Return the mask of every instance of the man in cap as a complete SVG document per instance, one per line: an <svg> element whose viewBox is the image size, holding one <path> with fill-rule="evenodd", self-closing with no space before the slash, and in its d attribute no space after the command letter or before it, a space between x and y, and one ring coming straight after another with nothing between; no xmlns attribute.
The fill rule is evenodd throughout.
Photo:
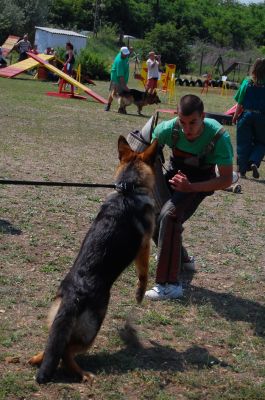
<svg viewBox="0 0 265 400"><path fill-rule="evenodd" d="M128 91L129 89L127 85L129 77L129 60L130 50L126 47L121 47L120 51L115 58L111 68L111 79L109 91L110 91L108 99L108 103L105 108L105 111L109 111L114 97L118 94L123 91Z"/></svg>

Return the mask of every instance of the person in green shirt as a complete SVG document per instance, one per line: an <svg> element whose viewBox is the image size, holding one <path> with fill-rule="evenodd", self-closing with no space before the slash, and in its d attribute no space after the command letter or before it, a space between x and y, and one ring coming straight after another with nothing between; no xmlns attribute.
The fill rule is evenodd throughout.
<svg viewBox="0 0 265 400"><path fill-rule="evenodd" d="M265 59L258 58L254 64L252 72L252 77L245 78L242 83L234 98L237 102L236 110L233 119L233 123L237 123L237 158L238 170L241 176L242 177L246 178L246 172L252 170L253 177L257 179L259 178L259 173L258 169L265 154Z"/></svg>
<svg viewBox="0 0 265 400"><path fill-rule="evenodd" d="M129 92L129 89L127 85L129 77L129 60L130 50L126 47L121 47L120 51L115 58L111 68L111 79L109 91L110 91L107 104L105 107L105 111L109 111L114 97L124 90Z"/></svg>
<svg viewBox="0 0 265 400"><path fill-rule="evenodd" d="M224 189L230 186L232 182L233 166L233 150L229 134L217 120L205 118L203 101L197 96L191 94L181 97L178 108L178 117L161 123L156 127L153 133L153 139L158 139L159 144L169 146L172 150L172 154L165 178L169 189L169 196L157 218L156 228L154 238L157 245L157 258L156 283L154 287L146 292L145 296L151 300L174 299L183 296L183 290L179 277L182 266L191 269L195 269L194 259L188 255L182 244L183 223L190 218L204 198L212 194L216 190ZM215 171L218 166L218 175Z"/></svg>

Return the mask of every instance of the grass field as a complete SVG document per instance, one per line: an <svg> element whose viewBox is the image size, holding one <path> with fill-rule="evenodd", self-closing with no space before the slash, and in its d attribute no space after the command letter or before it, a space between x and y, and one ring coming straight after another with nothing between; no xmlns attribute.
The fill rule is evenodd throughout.
<svg viewBox="0 0 265 400"><path fill-rule="evenodd" d="M152 303L146 299L140 307L134 301L136 279L133 267L129 268L114 285L108 315L91 351L78 360L98 377L93 386L81 384L62 370L57 371L54 382L44 386L35 384L35 369L27 364L29 357L43 348L47 337L46 314L59 282L73 262L85 233L109 190L99 189L0 186L0 400L32 399L159 400L261 400L265 398L265 308L264 303L265 257L264 247L265 235L265 163L262 163L260 181L249 179L242 181L242 194L237 194L221 191L208 198L185 226L184 240L190 253L196 257L198 269L181 300ZM117 161L117 136L142 127L155 110L155 105L144 109L145 117L138 117L134 105L128 109L130 115L118 115L116 102L111 113L103 112L103 105L92 101L65 100L46 96L45 91L58 89L50 83L23 79L0 79L1 134L0 139L0 178L101 183L112 183ZM210 89L207 96L203 95L207 111L223 112L234 104L232 94L221 97L217 90ZM199 88L177 87L177 97L190 92L200 94ZM150 287L153 283L155 271L155 246L150 261ZM108 82L97 82L96 91L107 98ZM235 138L235 127L229 127L233 142ZM135 80L130 86L138 87ZM162 108L174 106L162 104ZM164 113L163 118L171 118Z"/></svg>

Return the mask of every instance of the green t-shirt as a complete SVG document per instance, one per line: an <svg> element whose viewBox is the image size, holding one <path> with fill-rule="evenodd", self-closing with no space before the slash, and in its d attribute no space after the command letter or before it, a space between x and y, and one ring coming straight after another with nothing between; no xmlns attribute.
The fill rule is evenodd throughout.
<svg viewBox="0 0 265 400"><path fill-rule="evenodd" d="M252 81L251 80L250 76L249 78L245 78L241 84L237 92L234 97L237 103L242 105L243 103L244 98L246 93L246 90L250 81Z"/></svg>
<svg viewBox="0 0 265 400"><path fill-rule="evenodd" d="M206 118L204 120L204 129L201 135L197 139L192 142L187 140L182 129L179 130L179 137L175 146L178 149L196 156L202 153L207 145L209 144L215 135L222 127L222 125L214 119ZM205 160L205 164L228 165L233 165L233 150L229 134L226 130L215 144L214 151L206 155ZM178 118L175 118L170 120L164 121L157 125L153 133L153 139L157 138L160 145L168 145L171 149L173 146L173 135L172 135L174 126Z"/></svg>
<svg viewBox="0 0 265 400"><path fill-rule="evenodd" d="M247 88L250 82L252 82L252 81L251 77L248 77L244 79L234 97L234 98L238 104L243 105L243 103L246 93ZM265 80L260 84L265 84Z"/></svg>
<svg viewBox="0 0 265 400"><path fill-rule="evenodd" d="M129 61L128 57L124 58L122 58L121 53L119 53L114 60L114 61L111 68L111 81L115 82L115 83L119 84L120 82L119 78L123 76L126 83L127 84L128 83L129 75Z"/></svg>

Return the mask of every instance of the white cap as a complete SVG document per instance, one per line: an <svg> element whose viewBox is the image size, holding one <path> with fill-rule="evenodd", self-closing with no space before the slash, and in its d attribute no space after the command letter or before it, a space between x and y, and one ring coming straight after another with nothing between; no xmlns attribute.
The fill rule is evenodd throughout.
<svg viewBox="0 0 265 400"><path fill-rule="evenodd" d="M127 48L129 47L121 47L120 52L124 55L129 55L130 53L129 49Z"/></svg>

